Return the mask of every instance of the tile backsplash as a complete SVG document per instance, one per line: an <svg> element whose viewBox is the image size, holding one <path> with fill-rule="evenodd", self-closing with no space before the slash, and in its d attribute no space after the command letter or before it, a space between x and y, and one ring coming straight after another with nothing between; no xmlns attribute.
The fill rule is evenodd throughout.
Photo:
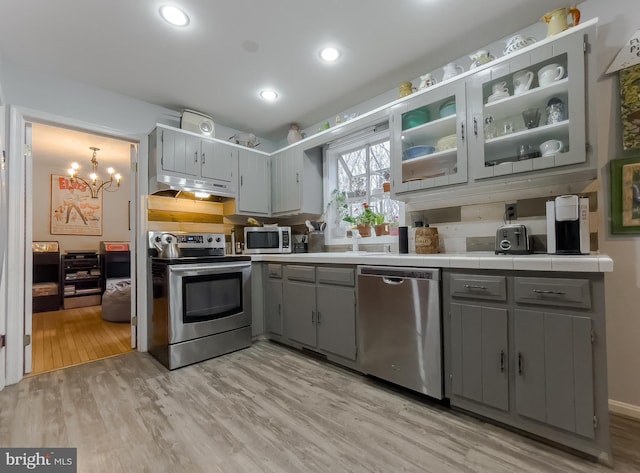
<svg viewBox="0 0 640 473"><path fill-rule="evenodd" d="M505 204L515 202L517 207L517 218L512 222L526 225L532 236L532 251L539 253L545 253L547 248L546 225L546 212L545 203L554 197L546 197L512 200L505 202L499 202L449 207L436 209L422 210L414 208L409 208L406 215L406 224L412 226L418 221L437 227L440 239L440 253L454 253L478 251L494 251L495 245L495 234L498 227L504 223ZM594 192L583 195L589 197L590 211L590 225L591 251L598 251L597 216L597 194Z"/></svg>

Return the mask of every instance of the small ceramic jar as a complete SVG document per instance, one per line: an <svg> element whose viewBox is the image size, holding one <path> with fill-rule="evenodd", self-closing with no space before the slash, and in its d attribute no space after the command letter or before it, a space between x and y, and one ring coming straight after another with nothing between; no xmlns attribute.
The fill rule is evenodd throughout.
<svg viewBox="0 0 640 473"><path fill-rule="evenodd" d="M485 64L495 59L495 57L490 54L488 50L478 50L477 52L469 56L472 62L470 66L470 70L480 66Z"/></svg>
<svg viewBox="0 0 640 473"><path fill-rule="evenodd" d="M399 86L399 98L401 98L411 94L416 90L413 86L411 82L401 82Z"/></svg>
<svg viewBox="0 0 640 473"><path fill-rule="evenodd" d="M302 140L302 135L300 131L299 130L299 126L295 124L292 124L290 128L287 136L287 140L289 144L292 144Z"/></svg>

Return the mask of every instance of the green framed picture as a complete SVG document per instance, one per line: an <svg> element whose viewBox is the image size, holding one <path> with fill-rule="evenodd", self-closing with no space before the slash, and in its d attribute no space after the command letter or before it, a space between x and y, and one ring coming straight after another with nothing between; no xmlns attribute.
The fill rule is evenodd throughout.
<svg viewBox="0 0 640 473"><path fill-rule="evenodd" d="M620 75L621 115L623 139L623 146L625 150L636 149L640 148L640 63L621 70Z"/></svg>
<svg viewBox="0 0 640 473"><path fill-rule="evenodd" d="M610 161L611 193L611 230L612 234L640 234L640 156Z"/></svg>

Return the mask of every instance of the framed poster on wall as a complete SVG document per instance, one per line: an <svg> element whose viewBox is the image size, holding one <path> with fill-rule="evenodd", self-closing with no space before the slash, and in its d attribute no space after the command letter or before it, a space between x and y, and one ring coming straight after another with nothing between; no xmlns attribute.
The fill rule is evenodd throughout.
<svg viewBox="0 0 640 473"><path fill-rule="evenodd" d="M640 156L629 158L612 160L610 163L611 191L611 232L614 234L640 234Z"/></svg>
<svg viewBox="0 0 640 473"><path fill-rule="evenodd" d="M92 198L90 189L82 182L76 180L72 183L68 176L51 174L50 229L50 234L98 236L102 235L102 193L98 194L97 198Z"/></svg>

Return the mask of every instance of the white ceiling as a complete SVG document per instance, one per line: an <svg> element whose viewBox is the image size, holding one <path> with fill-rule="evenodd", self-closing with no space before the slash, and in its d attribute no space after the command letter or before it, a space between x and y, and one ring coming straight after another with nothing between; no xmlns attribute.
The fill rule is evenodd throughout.
<svg viewBox="0 0 640 473"><path fill-rule="evenodd" d="M33 0L1 0L0 5L0 53L2 57L18 64L117 92L176 110L190 108L212 115L216 122L276 141L285 137L290 123L298 123L304 128L396 87L399 82L413 79L444 64L537 22L544 13L560 6L557 0L305 0L62 0L37 2ZM171 27L158 16L158 8L167 3L179 5L190 14L191 22L187 28ZM342 51L341 60L331 65L320 63L316 54L324 45L334 45ZM281 92L277 103L268 104L257 98L258 90L270 86Z"/></svg>
<svg viewBox="0 0 640 473"><path fill-rule="evenodd" d="M60 173L69 168L72 162L76 162L81 166L80 175L84 176L88 175L91 169L91 159L93 151L89 147L100 148L97 152L97 159L99 163L99 174L106 176L107 167L114 167L122 176L128 176L131 159L129 142L98 135L36 123L32 123L33 134L32 153L34 165L58 166L62 167Z"/></svg>

